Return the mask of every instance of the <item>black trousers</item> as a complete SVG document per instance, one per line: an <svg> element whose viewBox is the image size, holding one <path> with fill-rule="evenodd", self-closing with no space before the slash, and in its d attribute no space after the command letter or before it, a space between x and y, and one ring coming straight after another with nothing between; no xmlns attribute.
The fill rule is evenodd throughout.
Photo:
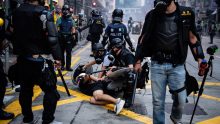
<svg viewBox="0 0 220 124"><path fill-rule="evenodd" d="M55 83L53 86L48 87L42 78L42 75L43 61L32 61L22 57L18 57L18 61L17 59L18 65L19 80L22 82L20 83L21 89L19 99L20 104L22 109L22 113L24 117L22 121L26 123L32 121L33 119L32 104L33 88L35 84L40 86L40 87L44 92L43 105L44 109L42 119L44 124L47 124L53 121L55 117L54 118L54 114L56 109L57 102L59 98L59 94L57 91Z"/></svg>
<svg viewBox="0 0 220 124"><path fill-rule="evenodd" d="M94 44L99 43L100 37L101 34L90 34L87 36L87 40L90 41L91 41L91 51L93 51L94 47L93 49Z"/></svg>
<svg viewBox="0 0 220 124"><path fill-rule="evenodd" d="M61 60L62 66L65 66L65 64L67 69L69 69L71 66L71 54L73 46L73 41L72 37L69 36L65 37L62 36L61 39L60 43L63 57L62 58L62 62ZM66 51L66 56L64 56L64 55Z"/></svg>
<svg viewBox="0 0 220 124"><path fill-rule="evenodd" d="M4 72L3 65L3 63L0 58L0 111L2 109L4 96L5 95L7 82L6 76Z"/></svg>

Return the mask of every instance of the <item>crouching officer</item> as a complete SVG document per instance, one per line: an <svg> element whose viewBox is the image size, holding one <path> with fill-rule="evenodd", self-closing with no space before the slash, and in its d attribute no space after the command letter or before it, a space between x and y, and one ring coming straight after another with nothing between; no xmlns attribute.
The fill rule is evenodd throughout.
<svg viewBox="0 0 220 124"><path fill-rule="evenodd" d="M73 20L71 15L70 13L70 9L68 5L64 5L62 9L62 17L60 17L57 21L57 25L60 36L60 41L62 52L63 57L62 61L62 65L61 69L63 70L65 65L66 65L66 70L69 71L74 71L71 68L71 54L74 43L75 24L74 20ZM66 50L66 57L64 57L64 54Z"/></svg>
<svg viewBox="0 0 220 124"><path fill-rule="evenodd" d="M100 72L98 76L100 78L106 73L104 73L105 71L104 70L108 69L106 68L112 66L114 62L114 60L115 60L113 55L105 49L101 43L96 43L95 45L94 43L93 50L93 56L95 60L92 61L84 65L83 69L85 69L92 66L92 65L97 64L102 64L102 66L101 70L103 70L103 72Z"/></svg>
<svg viewBox="0 0 220 124"><path fill-rule="evenodd" d="M135 50L129 36L129 32L128 34L126 26L122 23L123 15L123 11L120 9L116 9L113 11L112 18L113 19L112 23L108 25L105 31L105 32L102 43L104 47L106 46L108 38L109 38L109 46L111 49L112 39L116 38L120 38L123 42L124 38L125 40L128 44L131 51L134 52ZM124 43L124 47L126 45L125 41Z"/></svg>
<svg viewBox="0 0 220 124"><path fill-rule="evenodd" d="M133 64L135 59L133 54L126 48L124 46L124 41L123 41L119 38L114 38L113 40L112 38L111 50L114 57L115 58L113 66L120 67L127 67L131 69L133 69ZM127 76L128 76L128 80L126 86L125 84L124 90L125 92L123 98L124 96L125 102L125 107L129 107L133 104L135 91L136 88L135 85L136 82L135 81L136 75L132 72L134 71L130 71ZM111 73L111 69L107 74L108 76Z"/></svg>
<svg viewBox="0 0 220 124"><path fill-rule="evenodd" d="M172 0L155 0L155 9L151 10L146 16L144 26L140 37L139 38L137 49L135 57L135 70L140 72L141 68L141 62L144 57L151 57L151 78L152 86L153 108L153 124L165 124L165 106L166 88L168 84L173 100L173 104L170 119L176 124L182 123L181 121L185 103L186 99L185 81L186 73L184 67L185 62L187 57L188 45L189 45L196 61L198 62L199 68L202 59L204 58L203 50L200 41L200 39L196 31L195 20L195 15L191 8L180 6Z"/></svg>
<svg viewBox="0 0 220 124"><path fill-rule="evenodd" d="M18 55L17 61L18 67L18 74L20 78L20 83L21 89L19 98L19 102L22 108L23 120L24 123L33 123L34 119L32 109L32 104L33 88L35 84L39 85L44 92L43 107L44 105L43 117L42 115L43 124L47 124L55 122L54 119L54 115L56 108L57 102L59 99L59 94L57 90L56 83L56 73L55 75L53 64L51 60L47 60L42 57L42 54L47 55L52 54L56 64L57 68L60 68L60 61L62 57L61 50L58 41L57 31L54 22L52 14L46 11L44 7L44 0L25 0L27 1L14 11L13 18L12 22L14 30L13 31L14 35L13 46L13 50L14 54Z"/></svg>
<svg viewBox="0 0 220 124"><path fill-rule="evenodd" d="M9 113L5 111L2 109L4 104L3 103L4 96L6 91L7 82L8 82L6 78L6 74L4 73L3 64L2 60L0 58L0 120L5 120L14 118L14 114L13 113ZM5 31L4 20L5 14L4 10L1 6L2 3L0 3L0 55L1 53L1 52L5 47L6 44L3 42L5 38Z"/></svg>

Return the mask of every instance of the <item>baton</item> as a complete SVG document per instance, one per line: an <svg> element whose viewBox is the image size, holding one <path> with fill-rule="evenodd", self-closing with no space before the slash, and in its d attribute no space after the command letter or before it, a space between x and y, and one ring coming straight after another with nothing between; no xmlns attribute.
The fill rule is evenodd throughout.
<svg viewBox="0 0 220 124"><path fill-rule="evenodd" d="M65 81L63 76L62 73L61 69L57 69L58 71L59 76L60 76L66 91L67 95L70 96L71 96Z"/></svg>

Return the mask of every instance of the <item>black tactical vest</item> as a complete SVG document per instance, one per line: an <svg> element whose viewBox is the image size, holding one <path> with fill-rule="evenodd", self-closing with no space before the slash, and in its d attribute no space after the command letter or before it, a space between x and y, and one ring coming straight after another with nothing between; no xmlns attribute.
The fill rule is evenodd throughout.
<svg viewBox="0 0 220 124"><path fill-rule="evenodd" d="M22 4L19 8L18 7L15 11L13 15L13 19L12 21L14 30L13 34L14 38L12 43L13 43L14 50L14 54L20 55L24 55L43 54L47 54L49 53L48 44L47 40L46 31L43 27L43 23L40 18L42 14L45 9L43 6L38 6L25 3L26 4Z"/></svg>
<svg viewBox="0 0 220 124"><path fill-rule="evenodd" d="M160 20L157 21L156 27L154 31L155 40L154 38L154 40L156 44L155 51L156 52L161 51L159 52L170 53L178 52L178 49L177 49L179 45L178 44L179 36L178 32L177 23L175 21L176 16L174 15L177 13L173 13L171 14L167 14L162 16Z"/></svg>

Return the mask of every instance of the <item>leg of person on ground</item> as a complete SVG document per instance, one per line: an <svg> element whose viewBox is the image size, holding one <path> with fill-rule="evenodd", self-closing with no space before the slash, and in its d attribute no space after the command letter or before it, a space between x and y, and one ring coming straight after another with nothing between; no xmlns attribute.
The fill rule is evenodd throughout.
<svg viewBox="0 0 220 124"><path fill-rule="evenodd" d="M97 90L93 92L93 96L90 100L90 103L99 105L103 105L108 103L112 103L116 105L115 106L114 111L117 113L115 114L119 114L121 110L122 110L125 103L125 101L120 99L121 98L117 99L116 99L111 96L107 94L104 94L103 90Z"/></svg>

